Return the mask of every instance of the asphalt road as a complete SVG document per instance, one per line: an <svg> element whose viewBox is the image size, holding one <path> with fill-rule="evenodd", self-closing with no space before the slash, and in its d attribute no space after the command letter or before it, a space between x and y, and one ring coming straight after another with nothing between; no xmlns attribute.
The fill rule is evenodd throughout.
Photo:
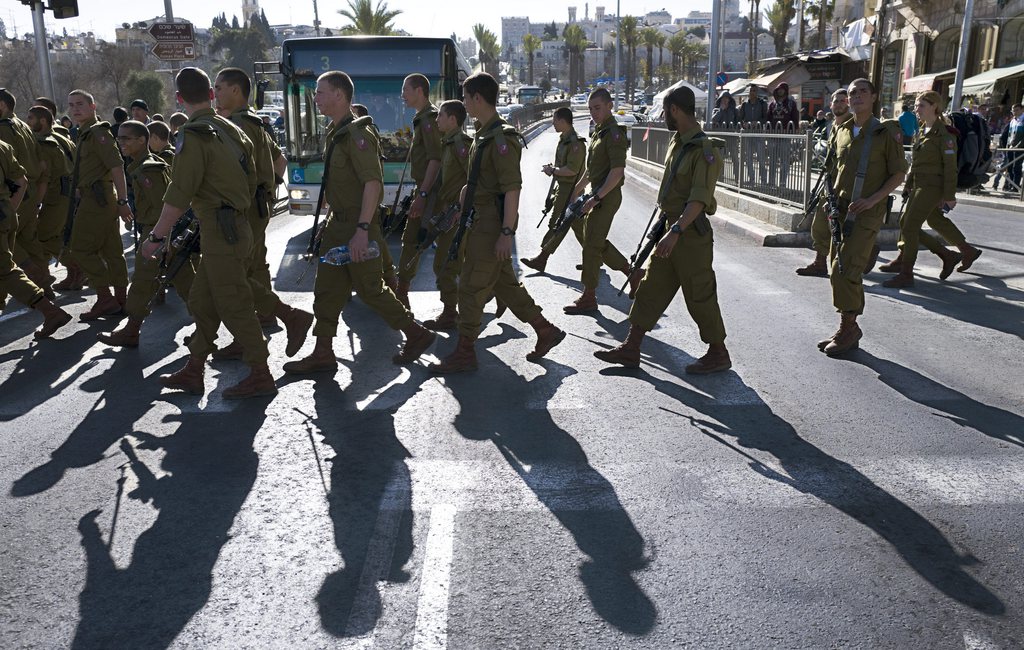
<svg viewBox="0 0 1024 650"><path fill-rule="evenodd" d="M523 274L523 281L551 319L572 334L541 363L526 362L533 332L509 315L487 321L478 348L479 372L437 379L420 365L399 369L388 361L402 338L355 300L335 347L342 365L334 378L298 379L283 376L284 332L271 333L271 366L281 389L274 399L227 403L220 394L246 373L237 361L212 365L203 399L162 392L154 376L182 365L188 318L175 296L146 322L140 350L114 350L95 341L114 322L69 325L53 341L31 342L37 316L9 306L0 322L0 648L624 648L1019 648L1024 646L1024 392L1024 222L1020 215L958 206L953 216L985 253L970 272L939 283L937 260L923 251L917 288L902 292L881 288L882 274L870 274L862 349L844 360L828 359L814 345L837 327L826 280L796 277L809 251L759 248L738 237L718 236L715 265L734 369L711 377L687 377L681 369L704 350L679 298L644 344L644 363L637 372L604 367L591 353L624 337L629 303L605 278L599 316L565 317L559 308L579 295L579 248L569 237L544 274ZM271 223L271 261L279 291L291 304L311 308L311 277L296 285L311 218L281 216ZM532 142L524 157L525 188L516 255L534 255L542 233L534 228L548 183L538 170L552 155L556 136L548 131ZM631 172L611 239L629 255L648 216L655 188ZM427 258L411 295L420 319L440 310ZM75 314L86 310L91 294L60 299ZM440 339L426 360L453 349L451 336Z"/></svg>

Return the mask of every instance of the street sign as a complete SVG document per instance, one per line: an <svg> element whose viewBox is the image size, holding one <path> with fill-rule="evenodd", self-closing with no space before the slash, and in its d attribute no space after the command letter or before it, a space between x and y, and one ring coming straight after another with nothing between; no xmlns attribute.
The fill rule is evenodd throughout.
<svg viewBox="0 0 1024 650"><path fill-rule="evenodd" d="M716 76L716 84L719 86L723 86L728 82L728 78L725 72L719 71Z"/></svg>
<svg viewBox="0 0 1024 650"><path fill-rule="evenodd" d="M172 61L193 60L196 58L195 49L195 44L191 42L158 42L152 49L152 53L158 58L165 61Z"/></svg>
<svg viewBox="0 0 1024 650"><path fill-rule="evenodd" d="M192 23L155 23L150 27L149 32L157 42L189 42L194 41L194 32Z"/></svg>

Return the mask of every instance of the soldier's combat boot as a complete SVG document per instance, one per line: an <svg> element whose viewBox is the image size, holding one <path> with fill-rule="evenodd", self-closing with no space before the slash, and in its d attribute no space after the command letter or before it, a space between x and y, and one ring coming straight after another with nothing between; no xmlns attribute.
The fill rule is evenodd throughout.
<svg viewBox="0 0 1024 650"><path fill-rule="evenodd" d="M314 322L314 315L303 310L291 307L280 301L273 314L285 325L287 338L286 357L293 357L302 347Z"/></svg>
<svg viewBox="0 0 1024 650"><path fill-rule="evenodd" d="M127 287L114 287L114 296L123 311L125 307L126 303L127 293Z"/></svg>
<svg viewBox="0 0 1024 650"><path fill-rule="evenodd" d="M337 360L333 351L333 337L323 336L318 337L313 351L310 355L300 360L288 362L283 365L284 371L289 374L309 374L318 372L337 371Z"/></svg>
<svg viewBox="0 0 1024 650"><path fill-rule="evenodd" d="M542 316L538 316L529 322L537 334L537 341L534 350L527 354L526 358L530 361L536 361L542 358L553 348L564 340L566 333L551 323Z"/></svg>
<svg viewBox="0 0 1024 650"><path fill-rule="evenodd" d="M626 271L629 287L628 296L630 299L634 299L637 291L646 273L645 269L638 269L632 273Z"/></svg>
<svg viewBox="0 0 1024 650"><path fill-rule="evenodd" d="M176 372L168 375L161 375L159 378L160 384L166 388L185 391L193 395L201 395L205 392L204 375L205 358L201 356L190 355L185 366Z"/></svg>
<svg viewBox="0 0 1024 650"><path fill-rule="evenodd" d="M542 250L538 255L533 258L524 258L520 260L522 264L540 273L544 273L550 254Z"/></svg>
<svg viewBox="0 0 1024 650"><path fill-rule="evenodd" d="M43 315L44 319L43 325L35 331L33 336L37 340L48 338L58 329L71 321L71 315L56 305L48 298L44 297L31 306Z"/></svg>
<svg viewBox="0 0 1024 650"><path fill-rule="evenodd" d="M864 270L864 276L871 272L874 268L877 262L880 253L880 249L878 245L873 245L869 258Z"/></svg>
<svg viewBox="0 0 1024 650"><path fill-rule="evenodd" d="M50 275L45 267L42 267L30 259L26 259L20 266L27 277L41 289L42 289L46 298L52 300L56 297L52 287L54 278Z"/></svg>
<svg viewBox="0 0 1024 650"><path fill-rule="evenodd" d="M946 280L952 273L963 258L963 254L943 248L941 252L936 254L942 261L942 268L939 275L940 280Z"/></svg>
<svg viewBox="0 0 1024 650"><path fill-rule="evenodd" d="M80 315L80 320L84 322L89 322L97 320L105 316L119 315L122 311L122 307L112 293L109 287L99 287L96 289L97 295L97 299L93 306L86 312Z"/></svg>
<svg viewBox="0 0 1024 650"><path fill-rule="evenodd" d="M831 341L825 346L823 350L828 356L832 357L837 356L859 347L859 341L862 337L862 332L856 322L857 314L848 312L841 313L841 321L839 329Z"/></svg>
<svg viewBox="0 0 1024 650"><path fill-rule="evenodd" d="M635 324L631 324L625 341L617 347L610 350L600 350L593 353L595 357L605 362L617 364L630 368L639 368L641 356L641 344L646 332Z"/></svg>
<svg viewBox="0 0 1024 650"><path fill-rule="evenodd" d="M396 295L400 301L406 308L411 310L409 298L410 282L399 280L395 292Z"/></svg>
<svg viewBox="0 0 1024 650"><path fill-rule="evenodd" d="M424 321L423 326L431 330L438 331L452 330L457 326L458 318L457 307L449 305L444 305L443 311L436 318Z"/></svg>
<svg viewBox="0 0 1024 650"><path fill-rule="evenodd" d="M277 395L278 389L266 363L251 366L249 375L236 385L225 390L223 394L224 399L241 399Z"/></svg>
<svg viewBox="0 0 1024 650"><path fill-rule="evenodd" d="M913 272L913 267L904 263L899 273L883 282L881 286L889 288L906 288L913 287L915 283Z"/></svg>
<svg viewBox="0 0 1024 650"><path fill-rule="evenodd" d="M973 264L982 254L982 250L965 243L965 244L959 247L964 260L956 270L960 272L964 272L970 268Z"/></svg>
<svg viewBox="0 0 1024 650"><path fill-rule="evenodd" d="M53 285L54 290L64 291L81 290L82 286L81 277L82 273L78 265L66 265L67 274L65 279Z"/></svg>
<svg viewBox="0 0 1024 650"><path fill-rule="evenodd" d="M598 312L598 304L596 298L596 290L592 289L585 289L579 298L571 304L563 307L564 314L573 315L580 315Z"/></svg>
<svg viewBox="0 0 1024 650"><path fill-rule="evenodd" d="M477 369L477 359L475 353L475 339L460 334L455 351L440 361L429 365L427 369L436 374L451 374L469 371Z"/></svg>
<svg viewBox="0 0 1024 650"><path fill-rule="evenodd" d="M218 361L241 360L244 354L244 350L242 346L237 340L233 340L231 343L224 347L216 349L211 355L212 359Z"/></svg>
<svg viewBox="0 0 1024 650"><path fill-rule="evenodd" d="M796 269L796 274L801 276L818 277L828 277L828 268L826 256L818 251L814 260L806 266Z"/></svg>
<svg viewBox="0 0 1024 650"><path fill-rule="evenodd" d="M887 273L898 273L902 270L903 254L901 250L897 257L890 262L879 266L879 271Z"/></svg>
<svg viewBox="0 0 1024 650"><path fill-rule="evenodd" d="M727 349L724 343L710 344L707 353L695 362L686 366L684 371L688 374L709 374L723 371L731 368L731 359Z"/></svg>
<svg viewBox="0 0 1024 650"><path fill-rule="evenodd" d="M406 339L401 351L392 358L393 363L400 365L408 364L413 362L417 359L433 344L436 339L436 333L426 328L414 320L410 325L402 329Z"/></svg>
<svg viewBox="0 0 1024 650"><path fill-rule="evenodd" d="M108 345L119 347L138 347L139 343L140 331L143 321L134 317L129 317L124 325L120 328L108 333L102 332L97 334L98 340Z"/></svg>

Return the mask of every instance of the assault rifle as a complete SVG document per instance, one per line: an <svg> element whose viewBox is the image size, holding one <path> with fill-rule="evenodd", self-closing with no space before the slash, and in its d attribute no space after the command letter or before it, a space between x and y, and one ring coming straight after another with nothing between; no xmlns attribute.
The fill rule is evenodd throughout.
<svg viewBox="0 0 1024 650"><path fill-rule="evenodd" d="M448 232L457 224L461 210L461 205L456 201L447 210L432 217L427 221L425 228L421 228L419 232L419 240L416 249L416 255L410 258L406 265L406 269L414 267L418 255L431 247L437 238L443 234Z"/></svg>
<svg viewBox="0 0 1024 650"><path fill-rule="evenodd" d="M552 172L552 178L547 195L546 196L545 203L541 218L537 225L537 229L542 225L554 206L554 189L558 178Z"/></svg>
<svg viewBox="0 0 1024 650"><path fill-rule="evenodd" d="M561 233L566 233L576 220L585 216L583 209L585 205L590 199L595 197L595 193L588 193L579 197L569 205L556 223L554 230Z"/></svg>
<svg viewBox="0 0 1024 650"><path fill-rule="evenodd" d="M840 274L844 274L844 266L842 258L842 247L844 239L843 226L840 221L841 213L838 204L838 199L833 184L831 173L826 172L825 191L826 189L826 213L832 242L836 252L836 257L838 269Z"/></svg>
<svg viewBox="0 0 1024 650"><path fill-rule="evenodd" d="M158 278L159 288L150 299L147 307L151 309L156 298L164 293L184 266L189 263L192 255L200 252L200 233L199 220L190 208L175 224L165 242L155 253L161 258L161 272ZM169 251L174 251L169 260L165 254Z"/></svg>
<svg viewBox="0 0 1024 650"><path fill-rule="evenodd" d="M634 273L640 271L658 243L664 235L667 227L668 217L663 211L659 214L660 208L656 207L651 216L636 250L630 259L626 282L620 288L617 295L622 295Z"/></svg>
<svg viewBox="0 0 1024 650"><path fill-rule="evenodd" d="M396 207L392 207L383 217L381 223L383 236L386 237L395 232L401 232L407 220L409 211L411 207L414 197L414 191L412 191L398 202L396 197Z"/></svg>

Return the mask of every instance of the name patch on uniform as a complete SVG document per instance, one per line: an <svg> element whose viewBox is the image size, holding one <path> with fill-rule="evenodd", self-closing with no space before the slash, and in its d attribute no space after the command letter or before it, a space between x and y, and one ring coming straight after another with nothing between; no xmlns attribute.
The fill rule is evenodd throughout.
<svg viewBox="0 0 1024 650"><path fill-rule="evenodd" d="M367 143L365 139L366 138L357 138L355 142L358 149L363 150L367 149Z"/></svg>
<svg viewBox="0 0 1024 650"><path fill-rule="evenodd" d="M946 149L947 149L945 153L950 154L955 154L955 141L951 138L947 138L946 143Z"/></svg>

